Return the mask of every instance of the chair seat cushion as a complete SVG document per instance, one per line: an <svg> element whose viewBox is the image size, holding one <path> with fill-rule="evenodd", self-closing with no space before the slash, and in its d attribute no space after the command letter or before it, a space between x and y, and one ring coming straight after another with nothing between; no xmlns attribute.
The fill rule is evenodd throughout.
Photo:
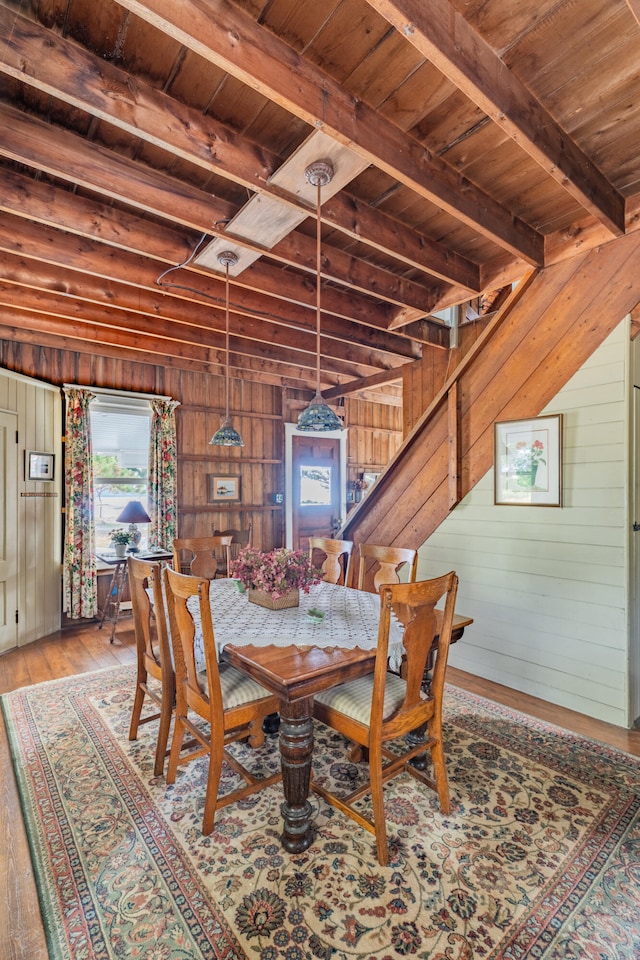
<svg viewBox="0 0 640 960"><path fill-rule="evenodd" d="M322 704L353 719L365 725L370 725L370 720L374 677L372 673L368 675L323 691L315 696L315 702ZM386 719L399 709L404 700L406 685L403 679L392 673L388 673L386 678L384 699L383 718Z"/></svg>
<svg viewBox="0 0 640 960"><path fill-rule="evenodd" d="M219 672L223 705L225 709L237 707L272 695L270 691L246 674L225 663L220 663ZM202 691L207 691L207 678L206 671L198 672L198 680Z"/></svg>

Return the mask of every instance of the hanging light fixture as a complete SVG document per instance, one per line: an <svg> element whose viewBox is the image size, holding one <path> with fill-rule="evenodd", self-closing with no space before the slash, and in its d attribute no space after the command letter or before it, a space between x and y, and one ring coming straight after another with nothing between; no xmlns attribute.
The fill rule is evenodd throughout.
<svg viewBox="0 0 640 960"><path fill-rule="evenodd" d="M316 391L313 400L299 415L297 429L303 431L323 431L343 430L344 424L323 400L320 385L320 332L321 310L321 188L332 180L334 172L332 164L326 161L316 161L308 166L305 171L305 178L307 182L317 187L316 220L316 261L317 277L316 300Z"/></svg>
<svg viewBox="0 0 640 960"><path fill-rule="evenodd" d="M220 427L209 441L210 445L233 446L244 446L244 442L233 426L229 411L229 267L238 263L238 256L232 251L227 250L220 253L217 258L219 263L225 266L225 416Z"/></svg>

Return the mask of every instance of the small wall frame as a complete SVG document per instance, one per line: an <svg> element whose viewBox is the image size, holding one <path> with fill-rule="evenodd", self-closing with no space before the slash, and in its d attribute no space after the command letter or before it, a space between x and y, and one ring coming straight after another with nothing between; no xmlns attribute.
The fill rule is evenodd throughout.
<svg viewBox="0 0 640 960"><path fill-rule="evenodd" d="M240 502L241 495L240 476L235 474L229 475L215 474L208 477L209 482L208 497L209 502Z"/></svg>
<svg viewBox="0 0 640 960"><path fill-rule="evenodd" d="M54 481L55 454L51 453L47 453L32 451L25 451L25 480L38 481Z"/></svg>
<svg viewBox="0 0 640 960"><path fill-rule="evenodd" d="M527 419L495 423L494 480L494 501L496 505L548 506L562 507L562 414Z"/></svg>

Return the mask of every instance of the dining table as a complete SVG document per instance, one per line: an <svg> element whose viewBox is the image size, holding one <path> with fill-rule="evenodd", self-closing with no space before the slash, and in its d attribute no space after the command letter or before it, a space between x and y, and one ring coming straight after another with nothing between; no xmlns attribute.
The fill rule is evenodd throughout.
<svg viewBox="0 0 640 960"><path fill-rule="evenodd" d="M254 678L279 698L280 715L279 740L284 798L281 809L283 820L282 846L290 853L303 852L313 842L312 809L309 800L313 746L313 697L320 691L371 672L375 664L380 608L379 595L323 581L311 586L308 593L300 591L299 606L275 610L251 602L233 579L219 579L210 582L210 599L216 647L219 657ZM389 650L390 669L399 669L402 658L402 631L397 621L391 627ZM452 642L456 642L473 620L468 616L454 614ZM437 611L436 629L430 649L431 659L437 647L440 618Z"/></svg>

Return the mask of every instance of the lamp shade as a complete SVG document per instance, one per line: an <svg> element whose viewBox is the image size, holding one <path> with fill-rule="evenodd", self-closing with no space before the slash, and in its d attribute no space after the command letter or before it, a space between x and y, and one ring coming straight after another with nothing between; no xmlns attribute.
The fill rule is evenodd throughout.
<svg viewBox="0 0 640 960"><path fill-rule="evenodd" d="M129 501L118 517L116 518L116 522L129 523L150 523L151 519L144 508L140 501Z"/></svg>
<svg viewBox="0 0 640 960"><path fill-rule="evenodd" d="M340 418L334 413L328 405L324 403L320 394L316 393L313 401L300 413L297 425L297 430L317 432L340 430L344 430L344 424Z"/></svg>
<svg viewBox="0 0 640 960"><path fill-rule="evenodd" d="M209 442L211 445L234 446L244 446L244 442L239 434L235 429L230 418L225 418L222 422L220 427Z"/></svg>

